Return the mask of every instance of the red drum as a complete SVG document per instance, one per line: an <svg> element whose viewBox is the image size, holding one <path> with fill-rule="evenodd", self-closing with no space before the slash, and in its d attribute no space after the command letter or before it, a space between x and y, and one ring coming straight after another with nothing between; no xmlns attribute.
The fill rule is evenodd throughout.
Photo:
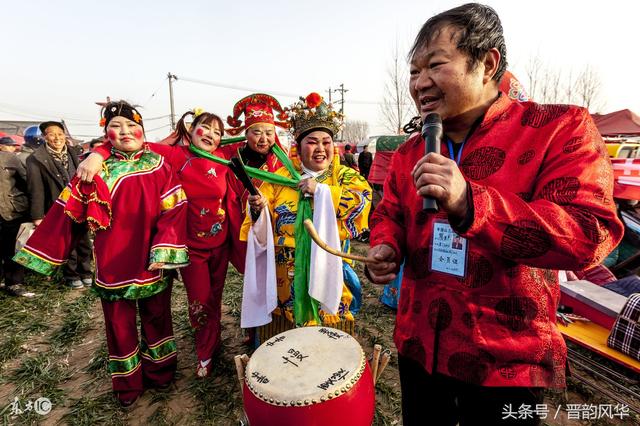
<svg viewBox="0 0 640 426"><path fill-rule="evenodd" d="M352 336L339 330L325 327L304 327L286 331L271 338L257 349L246 366L243 390L245 411L251 426L270 425L310 426L315 425L331 426L344 424L370 426L373 421L375 406L375 392L371 373L362 348Z"/></svg>

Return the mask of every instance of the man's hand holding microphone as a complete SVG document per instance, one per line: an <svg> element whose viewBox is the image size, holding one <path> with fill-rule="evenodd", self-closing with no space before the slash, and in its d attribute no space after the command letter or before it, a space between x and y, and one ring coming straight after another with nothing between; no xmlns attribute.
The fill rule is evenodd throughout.
<svg viewBox="0 0 640 426"><path fill-rule="evenodd" d="M443 132L441 119L438 113L431 113L425 117L422 129L422 136L425 141L425 156L419 159L411 172L418 195L424 198L423 203L423 210L435 214L440 208L451 217L463 219L466 215L468 210L467 191L467 183L455 161L440 154L440 146ZM392 247L386 244L380 244L371 248L368 255L379 262L366 265L371 282L379 284L386 284L394 279L399 268L397 261L398 255Z"/></svg>

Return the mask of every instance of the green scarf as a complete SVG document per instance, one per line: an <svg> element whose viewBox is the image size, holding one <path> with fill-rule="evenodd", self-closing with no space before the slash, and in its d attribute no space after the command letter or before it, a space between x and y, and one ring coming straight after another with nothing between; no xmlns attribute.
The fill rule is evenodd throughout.
<svg viewBox="0 0 640 426"><path fill-rule="evenodd" d="M309 295L309 280L311 239L303 224L306 218L312 219L313 215L310 199L299 192L299 202L295 225L295 251L294 274L294 316L298 327L314 319L320 325L318 302ZM272 151L289 172L293 178L287 177L245 165L243 166L249 176L274 184L296 188L300 180L300 175L289 158L278 145L273 145ZM188 148L195 154L200 157L206 158L217 163L228 166L230 162L198 148L191 143Z"/></svg>

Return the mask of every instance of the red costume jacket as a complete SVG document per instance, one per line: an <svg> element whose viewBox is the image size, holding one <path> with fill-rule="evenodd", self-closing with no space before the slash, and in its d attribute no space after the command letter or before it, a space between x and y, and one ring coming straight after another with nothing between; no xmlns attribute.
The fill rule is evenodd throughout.
<svg viewBox="0 0 640 426"><path fill-rule="evenodd" d="M399 353L422 364L428 372L438 372L472 384L491 386L564 387L565 381L566 346L554 322L560 294L556 269L579 270L598 264L616 245L622 236L623 228L616 215L612 194L612 170L605 146L586 109L564 105L541 105L530 102L519 103L501 95L494 103L464 145L459 166L467 181L474 214L470 228L456 230L467 242L466 275L462 278L429 269L434 219L447 219L446 214L425 214L410 173L417 160L424 155L424 141L418 134L405 142L394 155L384 187L384 196L371 221L371 245L388 244L396 250L399 260L406 259L394 339ZM447 144L443 143L442 154L449 157Z"/></svg>
<svg viewBox="0 0 640 426"><path fill-rule="evenodd" d="M149 263L164 262L167 266L180 267L188 265L185 230L187 199L171 168L161 156L146 149L131 154L117 153L105 162L100 176L106 184L111 196L111 225L107 229L96 231L94 242L96 269L96 282L94 289L101 298L108 300L137 299L151 296L164 290L168 286L161 270L148 271ZM83 226L79 226L65 213L64 209L72 190L67 185L23 249L16 254L15 261L48 276L66 260L73 245L74 237Z"/></svg>
<svg viewBox="0 0 640 426"><path fill-rule="evenodd" d="M189 200L187 218L187 243L188 247L204 249L214 248L226 243L229 236L228 216L237 214L235 204L227 205L227 174L229 170L226 166L218 164L210 160L198 157L189 150L188 146L180 145L173 146L155 143L150 143L149 147L152 151L162 155L171 166L183 188ZM93 151L105 158L109 158L112 145L108 143ZM222 151L217 151L213 154L224 158Z"/></svg>

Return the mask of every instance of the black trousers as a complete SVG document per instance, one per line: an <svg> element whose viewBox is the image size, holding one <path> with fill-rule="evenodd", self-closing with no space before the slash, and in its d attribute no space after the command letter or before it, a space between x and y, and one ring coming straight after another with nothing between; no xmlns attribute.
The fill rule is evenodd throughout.
<svg viewBox="0 0 640 426"><path fill-rule="evenodd" d="M494 425L537 426L542 424L540 418L535 415L536 405L542 404L544 399L544 388L503 387L485 387L469 384L441 374L430 375L420 364L399 354L398 360L401 384L403 422L404 426L424 425L431 424L441 426L467 426L472 425L485 426ZM522 404L528 405L534 412L532 418L516 418Z"/></svg>
<svg viewBox="0 0 640 426"><path fill-rule="evenodd" d="M77 233L74 229L74 234L78 235L74 248L70 253L67 261L63 266L63 277L68 281L86 278L91 278L93 274L91 267L92 252L91 243L86 225L82 224L74 224L74 227L77 227Z"/></svg>
<svg viewBox="0 0 640 426"><path fill-rule="evenodd" d="M28 219L20 218L10 221L6 221L0 217L0 279L4 277L6 286L10 286L24 283L24 268L12 260L15 253L15 244L20 225Z"/></svg>

